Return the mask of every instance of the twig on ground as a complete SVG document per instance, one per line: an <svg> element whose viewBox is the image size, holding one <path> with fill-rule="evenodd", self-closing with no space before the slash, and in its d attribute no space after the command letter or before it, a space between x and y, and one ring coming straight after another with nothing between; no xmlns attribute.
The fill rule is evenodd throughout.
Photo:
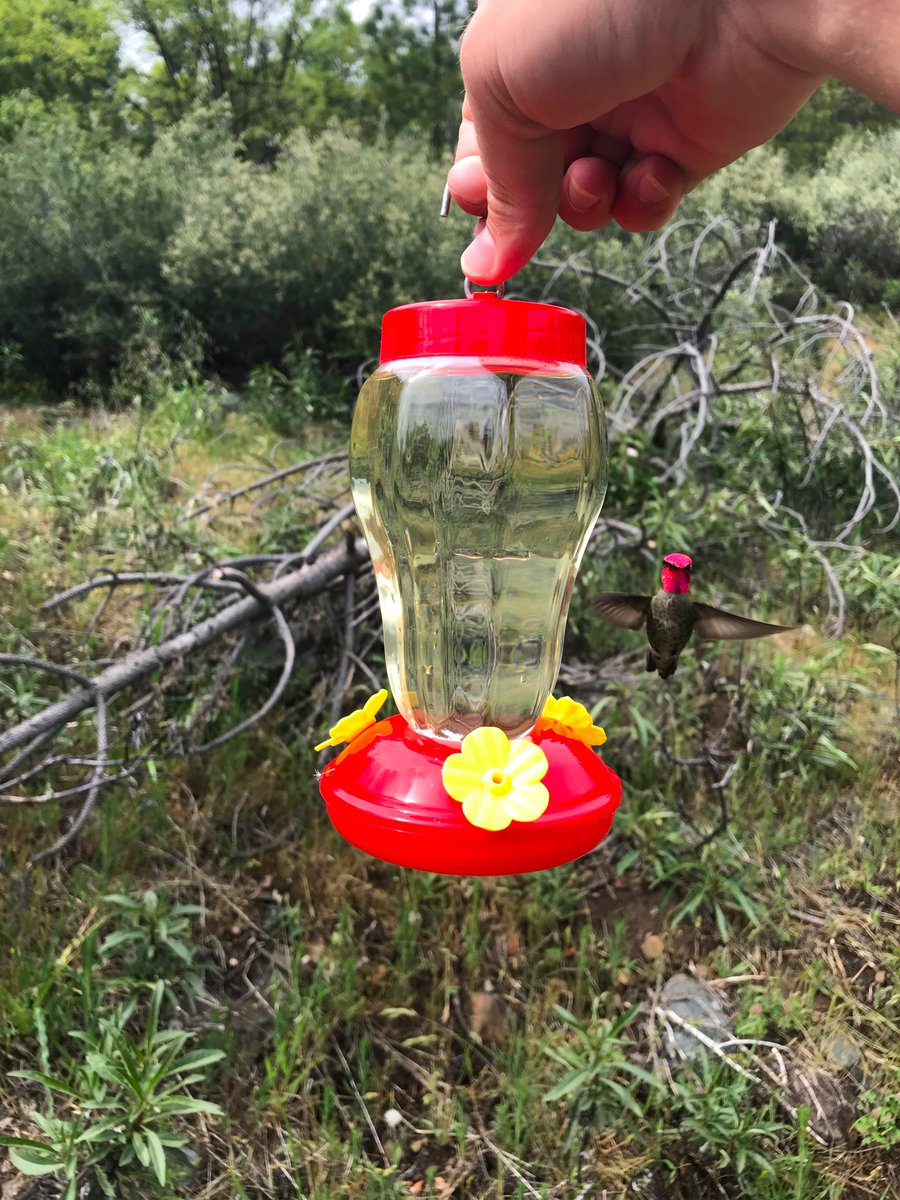
<svg viewBox="0 0 900 1200"><path fill-rule="evenodd" d="M686 1032L729 1067L742 1077L758 1086L763 1086L763 1080L760 1075L749 1070L727 1053L727 1049L735 1048L750 1052L760 1047L774 1048L780 1053L789 1052L789 1048L776 1043L754 1039L731 1038L724 1041L717 1041L697 1026L670 1009L656 1003L651 1011L652 1017L663 1026L671 1046L677 1048L671 1028L672 1024ZM796 1121L797 1109L789 1103L780 1090L781 1085L777 1076L757 1056L751 1055L754 1066L779 1087L773 1095L778 1105ZM826 1144L826 1140L810 1127L807 1132L820 1144Z"/></svg>
<svg viewBox="0 0 900 1200"><path fill-rule="evenodd" d="M244 486L220 495L198 508L189 507L185 515L185 519L196 519L224 505L233 505L235 501L254 492L267 488L291 476L315 470L323 465L342 461L347 456L344 450L332 452L304 462L295 464L256 479Z"/></svg>
<svg viewBox="0 0 900 1200"><path fill-rule="evenodd" d="M353 1093L363 1114L364 1119L386 1167L390 1167L390 1161L373 1121L364 1099L359 1090L346 1058L337 1041L333 1040L332 1045L344 1071Z"/></svg>
<svg viewBox="0 0 900 1200"><path fill-rule="evenodd" d="M0 734L0 756L49 731L56 731L93 705L98 695L108 699L155 671L210 644L250 620L264 614L267 608L252 596L229 606L185 632L161 644L134 651L92 679L82 676L85 686ZM359 538L352 547L340 546L324 555L315 562L260 588L260 595L272 606L281 607L290 600L318 594L325 585L348 571L355 571L368 560L366 543ZM59 667L59 673L75 677L80 674Z"/></svg>

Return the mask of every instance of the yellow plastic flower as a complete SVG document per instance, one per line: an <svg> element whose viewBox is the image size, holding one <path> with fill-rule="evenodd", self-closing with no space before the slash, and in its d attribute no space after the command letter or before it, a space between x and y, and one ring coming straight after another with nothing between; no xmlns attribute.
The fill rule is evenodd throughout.
<svg viewBox="0 0 900 1200"><path fill-rule="evenodd" d="M602 746L607 739L606 733L601 727L593 725L592 718L585 706L569 697L556 699L551 696L547 699L540 720L562 735L582 742L589 746Z"/></svg>
<svg viewBox="0 0 900 1200"><path fill-rule="evenodd" d="M376 715L388 697L388 689L382 689L368 699L363 707L340 719L329 731L329 737L314 747L317 752L328 746L336 746L346 742L351 742L375 722Z"/></svg>
<svg viewBox="0 0 900 1200"><path fill-rule="evenodd" d="M450 755L442 767L443 784L452 799L462 802L465 819L480 828L492 831L503 830L513 821L532 822L543 814L549 802L549 790L540 782L549 767L544 751L527 739L509 740L503 731L494 727L481 727L468 734L463 740L460 752Z"/></svg>

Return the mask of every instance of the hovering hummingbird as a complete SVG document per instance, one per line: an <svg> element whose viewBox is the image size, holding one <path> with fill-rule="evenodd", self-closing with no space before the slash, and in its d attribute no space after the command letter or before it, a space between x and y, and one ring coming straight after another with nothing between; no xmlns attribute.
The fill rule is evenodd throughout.
<svg viewBox="0 0 900 1200"><path fill-rule="evenodd" d="M700 639L753 639L781 632L791 627L765 623L737 615L694 601L689 597L693 561L687 554L673 553L664 558L661 573L661 589L653 596L618 593L603 593L592 601L602 617L616 626L636 630L646 622L648 645L646 671L657 671L664 680L675 673L680 655L694 632Z"/></svg>

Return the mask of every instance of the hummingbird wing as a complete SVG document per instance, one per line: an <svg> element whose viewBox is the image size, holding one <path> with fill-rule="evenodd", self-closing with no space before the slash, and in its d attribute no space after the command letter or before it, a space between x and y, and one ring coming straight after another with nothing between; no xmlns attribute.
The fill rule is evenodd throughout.
<svg viewBox="0 0 900 1200"><path fill-rule="evenodd" d="M744 640L762 637L785 631L793 627L766 623L724 611L702 603L695 602L693 606L695 617L694 632L696 637L706 640Z"/></svg>
<svg viewBox="0 0 900 1200"><path fill-rule="evenodd" d="M611 593L603 593L593 598L592 605L605 620L618 627L637 630L644 624L650 609L651 597L637 594Z"/></svg>

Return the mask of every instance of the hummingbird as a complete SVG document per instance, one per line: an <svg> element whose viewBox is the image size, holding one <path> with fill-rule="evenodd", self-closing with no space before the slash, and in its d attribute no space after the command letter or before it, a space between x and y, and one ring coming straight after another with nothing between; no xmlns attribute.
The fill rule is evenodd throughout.
<svg viewBox="0 0 900 1200"><path fill-rule="evenodd" d="M619 593L603 593L592 601L602 617L616 626L636 630L646 623L648 646L646 671L658 671L661 678L666 679L675 674L680 656L693 634L705 640L729 639L738 640L758 638L784 631L791 627L766 623L727 612L690 599L690 590L693 562L687 554L674 553L665 556L661 571L661 587L654 596Z"/></svg>

